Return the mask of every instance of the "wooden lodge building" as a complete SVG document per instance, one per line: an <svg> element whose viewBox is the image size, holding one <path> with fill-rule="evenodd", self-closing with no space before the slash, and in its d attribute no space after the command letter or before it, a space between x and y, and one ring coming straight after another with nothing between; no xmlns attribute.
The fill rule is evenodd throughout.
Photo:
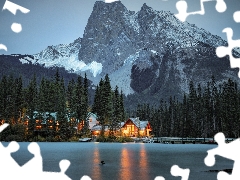
<svg viewBox="0 0 240 180"><path fill-rule="evenodd" d="M130 118L121 126L122 135L127 136L137 137L138 136L150 136L152 129L149 122L147 121L140 121L139 118Z"/></svg>
<svg viewBox="0 0 240 180"><path fill-rule="evenodd" d="M152 129L149 122L147 121L142 121L138 119L140 118L130 118L126 120L128 121L122 122L121 123L121 128L117 130L119 132L117 133L119 136L121 131L121 136L137 137L140 136L144 137L145 136L150 136L151 134ZM97 124L91 128L92 135L96 136L100 135L100 132L102 128L101 125ZM106 135L109 130L108 126L105 126L105 131Z"/></svg>
<svg viewBox="0 0 240 180"><path fill-rule="evenodd" d="M138 118L130 118L125 121L126 122L120 122L119 127L115 133L115 135L119 136L139 137L137 136L145 137L149 137L151 134L152 128L149 122L147 121L143 121ZM59 124L57 120L57 113L55 112L51 113L47 112L41 114L36 111L35 110L34 115L35 123L34 132L40 135L44 135L47 131L58 131L59 129ZM87 116L88 125L92 135L96 136L100 135L102 128L97 119L97 115L93 113L89 112ZM80 132L83 126L83 121L81 121L77 123L76 127L73 127L76 129L76 133ZM109 128L106 124L105 129L105 133L107 136L109 132ZM68 122L70 122L71 124L72 120L76 120L68 117Z"/></svg>

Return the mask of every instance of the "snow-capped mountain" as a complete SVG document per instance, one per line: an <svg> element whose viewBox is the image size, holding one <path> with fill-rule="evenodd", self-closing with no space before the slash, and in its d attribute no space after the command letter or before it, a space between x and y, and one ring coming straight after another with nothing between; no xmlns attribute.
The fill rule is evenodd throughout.
<svg viewBox="0 0 240 180"><path fill-rule="evenodd" d="M96 77L102 70L102 66L101 64L94 61L90 63L86 64L82 61L78 61L78 54L79 50L81 47L81 38L77 38L73 43L67 44L62 44L54 46L49 46L44 50L37 54L33 54L33 58L27 57L22 58L19 60L23 63L29 63L30 60L33 64L37 63L45 66L46 67L54 67L56 66L63 67L67 70L71 72L75 72L78 73L82 71L87 71L88 69L92 73L93 77Z"/></svg>
<svg viewBox="0 0 240 180"><path fill-rule="evenodd" d="M90 80L97 84L102 77L109 74L113 88L116 84L126 95L135 94L142 96L143 94L155 97L168 97L168 95L180 95L188 91L188 85L190 80L200 83L206 83L213 74L218 82L230 77L237 80L237 71L230 68L228 59L224 58L220 59L216 57L215 48L219 46L227 46L227 42L205 30L187 22L182 23L171 12L161 11L156 11L144 4L139 12L130 11L119 1L108 3L97 1L94 6L86 27L82 38L79 38L69 45L64 45L50 46L38 54L33 55L35 59L21 59L22 64L31 60L34 63L45 64L46 67L57 66L63 66L68 70L76 73L87 72ZM145 101L151 101L147 96ZM238 52L234 53L240 57Z"/></svg>

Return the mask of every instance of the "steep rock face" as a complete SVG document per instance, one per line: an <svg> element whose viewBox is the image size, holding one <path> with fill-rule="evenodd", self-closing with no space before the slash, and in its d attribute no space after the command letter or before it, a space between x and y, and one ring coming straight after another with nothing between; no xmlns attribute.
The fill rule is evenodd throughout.
<svg viewBox="0 0 240 180"><path fill-rule="evenodd" d="M102 72L100 78L109 73L113 86L118 85L127 94L147 92L163 92L159 94L164 95L166 90L170 94L180 94L188 91L188 84L190 80L205 82L213 75L219 76L219 79L226 77L221 74L227 74L231 71L231 76L236 72L230 69L228 65L220 71L215 71L215 67L208 64L217 64L211 59L218 59L215 54L215 48L221 45L227 45L227 43L219 37L214 35L187 22L183 23L176 18L172 13L163 11L155 11L144 3L139 12L128 11L120 1L110 3L96 2L94 6L93 11L88 21L82 41L82 46L78 53L79 60L89 63L95 61L102 64ZM226 65L227 59L223 61L217 61L219 66L224 67L222 64ZM225 73L226 69L229 72ZM199 53L204 55L198 55Z"/></svg>
<svg viewBox="0 0 240 180"><path fill-rule="evenodd" d="M127 58L130 55L135 53L136 49L135 49L131 38L137 35L132 26L129 26L130 23L128 18L125 18L125 16L131 16L132 12L128 11L121 2L118 2L107 4L103 2L96 2L94 6L93 11L89 19L83 36L82 47L79 51L79 60L89 63L92 61L100 62L104 66L102 73L104 74L108 73L110 74L115 71L121 66L123 65L123 60Z"/></svg>

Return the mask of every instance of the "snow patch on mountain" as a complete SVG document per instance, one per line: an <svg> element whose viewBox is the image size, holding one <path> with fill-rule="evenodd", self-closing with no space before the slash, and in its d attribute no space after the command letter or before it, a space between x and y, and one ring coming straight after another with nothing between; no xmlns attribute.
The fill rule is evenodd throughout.
<svg viewBox="0 0 240 180"><path fill-rule="evenodd" d="M77 53L75 54L70 55L72 56L67 56L59 57L55 59L50 59L46 58L40 59L35 58L38 56L34 55L34 59L33 59L29 57L19 59L22 64L31 62L34 64L39 64L49 68L50 67L64 67L67 71L76 73L77 72L81 71L85 71L89 70L93 75L95 77L102 72L102 64L95 61L94 61L90 63L86 64L82 61L80 61L79 62Z"/></svg>
<svg viewBox="0 0 240 180"><path fill-rule="evenodd" d="M52 46L48 46L47 48L43 50L39 53L33 55L33 58L27 57L20 59L19 59L21 63L28 63L39 64L44 66L48 68L51 67L63 67L68 71L70 72L77 73L89 70L93 75L95 77L102 72L102 68L103 68L102 64L95 61L94 61L87 63L83 62L78 59L78 54L80 47L81 49L82 38L77 38L73 43L67 44L61 44Z"/></svg>
<svg viewBox="0 0 240 180"><path fill-rule="evenodd" d="M95 77L102 72L102 66L103 68L102 64L95 61L91 62L93 63L89 63L87 66L84 62L81 62L85 64L85 66L80 70L83 71L90 70L90 72L92 72L94 77Z"/></svg>
<svg viewBox="0 0 240 180"><path fill-rule="evenodd" d="M137 60L139 56L139 52L135 53L137 54L131 55L124 61L124 65L122 66L117 70L111 74L110 73L111 84L114 89L117 85L119 88L119 89L123 91L125 95L133 94L134 92L130 85L131 83L131 71L133 63Z"/></svg>

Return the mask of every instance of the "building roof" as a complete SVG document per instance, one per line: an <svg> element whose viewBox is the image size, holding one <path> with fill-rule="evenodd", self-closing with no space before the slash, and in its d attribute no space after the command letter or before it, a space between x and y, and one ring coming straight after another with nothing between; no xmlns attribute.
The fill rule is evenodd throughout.
<svg viewBox="0 0 240 180"><path fill-rule="evenodd" d="M143 121L139 120L138 116L137 118L129 118L123 125L121 122L121 127L123 127L128 120L131 120L135 126L139 128L140 130L144 130L147 126L149 122L147 121Z"/></svg>
<svg viewBox="0 0 240 180"><path fill-rule="evenodd" d="M87 117L88 118L91 116L95 117L97 120L97 115L91 112L88 112Z"/></svg>
<svg viewBox="0 0 240 180"><path fill-rule="evenodd" d="M38 116L39 115L43 117L45 119L50 118L48 117L53 117L56 121L57 117L57 113L55 112L46 112L40 113L37 111L32 112L34 113L34 118L37 118Z"/></svg>

